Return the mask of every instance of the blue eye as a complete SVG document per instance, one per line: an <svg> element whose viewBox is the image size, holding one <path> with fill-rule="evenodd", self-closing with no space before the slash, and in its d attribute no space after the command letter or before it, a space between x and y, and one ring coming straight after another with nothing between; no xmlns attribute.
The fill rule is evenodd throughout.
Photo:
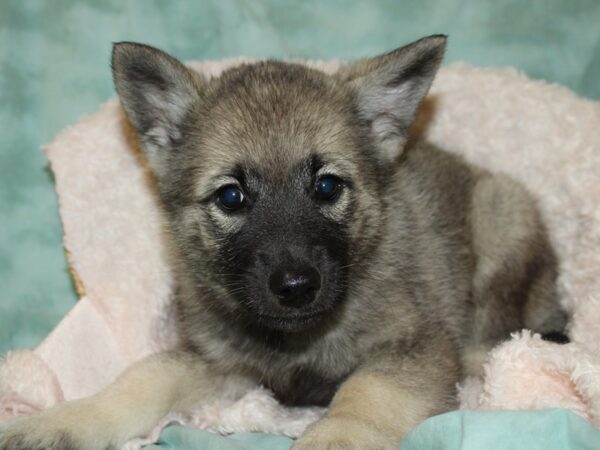
<svg viewBox="0 0 600 450"><path fill-rule="evenodd" d="M341 181L337 177L331 176L325 176L317 180L315 188L315 194L317 199L325 201L331 201L335 199L338 195L341 190L342 185Z"/></svg>
<svg viewBox="0 0 600 450"><path fill-rule="evenodd" d="M234 185L230 185L222 188L217 192L218 201L221 207L226 210L232 211L238 210L244 206L245 201L245 197L241 189Z"/></svg>

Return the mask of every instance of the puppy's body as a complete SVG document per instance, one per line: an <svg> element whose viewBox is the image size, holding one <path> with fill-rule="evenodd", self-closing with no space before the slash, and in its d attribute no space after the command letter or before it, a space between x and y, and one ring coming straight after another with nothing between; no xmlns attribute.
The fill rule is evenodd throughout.
<svg viewBox="0 0 600 450"><path fill-rule="evenodd" d="M455 384L463 373L478 373L484 353L512 331L525 327L541 332L563 331L566 319L555 293L556 261L533 201L523 187L506 177L493 175L423 142L407 143L407 131L440 63L445 40L437 35L382 56L348 65L332 77L299 65L269 62L238 67L209 82L196 76L172 58L148 47L125 43L115 50L113 62L117 89L154 172L175 243L179 287L177 302L183 348L177 352L156 356L129 370L111 387L93 399L71 404L13 425L0 440L0 448L107 448L144 433L169 410L215 395L238 395L250 385L265 384L285 403L331 405L328 414L296 442L295 449L395 449L406 432L424 418L451 408L455 402ZM98 421L106 436L94 434Z"/></svg>

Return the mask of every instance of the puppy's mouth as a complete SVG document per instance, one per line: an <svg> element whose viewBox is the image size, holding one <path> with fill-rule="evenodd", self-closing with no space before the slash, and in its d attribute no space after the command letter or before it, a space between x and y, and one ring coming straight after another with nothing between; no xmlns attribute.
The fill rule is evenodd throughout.
<svg viewBox="0 0 600 450"><path fill-rule="evenodd" d="M257 314L258 322L262 325L275 330L289 332L300 332L311 328L315 326L324 318L326 311L318 311L316 312L279 315Z"/></svg>

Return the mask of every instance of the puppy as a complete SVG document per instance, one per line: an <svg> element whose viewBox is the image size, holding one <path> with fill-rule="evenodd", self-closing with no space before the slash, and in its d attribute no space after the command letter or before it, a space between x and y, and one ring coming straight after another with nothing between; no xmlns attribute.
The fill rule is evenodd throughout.
<svg viewBox="0 0 600 450"><path fill-rule="evenodd" d="M456 407L455 385L463 375L479 373L483 355L495 344L523 326L542 333L562 333L567 320L556 294L557 261L534 201L522 186L505 176L491 174L425 142L409 139L409 129L443 58L446 36L434 35L385 54L347 64L331 75L293 63L267 61L231 68L215 79L206 80L164 52L141 44L121 43L114 45L112 64L116 89L154 176L173 240L178 286L176 301L182 348L147 358L126 371L114 384L91 398L69 402L38 415L14 421L2 430L1 450L99 450L119 448L127 439L146 434L169 410L183 410L199 400L237 396L259 383L270 388L283 403L291 405L329 405L328 413L295 442L294 450L395 449L408 431L425 418Z"/></svg>

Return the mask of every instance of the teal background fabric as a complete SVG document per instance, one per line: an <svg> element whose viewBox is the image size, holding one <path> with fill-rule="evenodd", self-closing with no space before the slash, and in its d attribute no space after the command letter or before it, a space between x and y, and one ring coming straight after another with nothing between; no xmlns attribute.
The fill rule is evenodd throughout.
<svg viewBox="0 0 600 450"><path fill-rule="evenodd" d="M457 411L430 418L413 430L402 443L400 450L600 450L600 431L584 420L570 411L563 409L551 409L540 411L503 411L491 412Z"/></svg>
<svg viewBox="0 0 600 450"><path fill-rule="evenodd" d="M450 37L446 61L463 60L475 65L495 66L513 65L534 77L564 84L584 96L600 100L600 2L596 0L498 0L490 3L474 0L306 0L210 0L200 1L134 0L1 0L0 5L0 355L12 347L35 347L76 301L61 245L61 230L52 178L39 147L53 138L57 132L113 95L109 64L111 42L123 40L142 41L162 48L183 59L217 59L240 55L267 57L354 58L386 51L430 33L447 33Z"/></svg>
<svg viewBox="0 0 600 450"><path fill-rule="evenodd" d="M455 411L430 418L413 430L401 444L399 450L600 450L600 431L584 420L570 411L562 409L551 409L542 411L505 411L489 412ZM155 445L144 447L144 450L286 450L294 443L292 439L281 436L254 434L236 434L224 437L204 431L187 429L180 426L171 426L164 431L159 442Z"/></svg>
<svg viewBox="0 0 600 450"><path fill-rule="evenodd" d="M156 444L143 447L146 450L257 450L288 450L293 444L293 439L283 436L254 433L239 433L227 436L221 436L211 432L186 428L178 425L174 425L167 428L163 431L159 440Z"/></svg>

